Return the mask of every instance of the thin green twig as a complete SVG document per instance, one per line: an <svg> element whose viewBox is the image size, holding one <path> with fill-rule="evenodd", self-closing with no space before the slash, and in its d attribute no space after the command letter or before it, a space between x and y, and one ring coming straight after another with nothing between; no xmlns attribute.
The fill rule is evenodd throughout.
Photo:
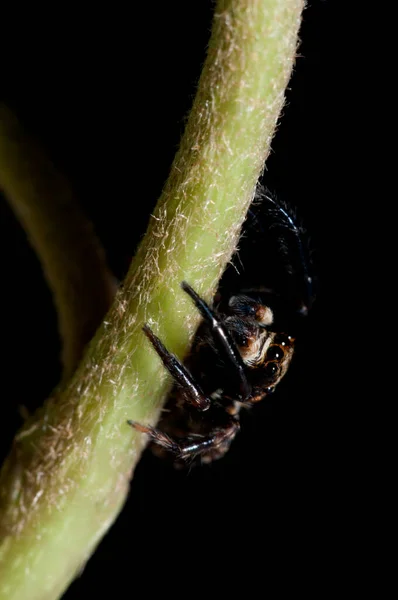
<svg viewBox="0 0 398 600"><path fill-rule="evenodd" d="M60 174L35 141L29 137L13 113L5 106L0 104L0 186L25 230L32 245L41 261L46 279L52 291L57 312L62 343L62 360L64 381L68 380L81 359L85 346L91 339L109 307L116 291L115 280L106 265L104 253L90 223L83 214L73 193L65 178Z"/></svg>

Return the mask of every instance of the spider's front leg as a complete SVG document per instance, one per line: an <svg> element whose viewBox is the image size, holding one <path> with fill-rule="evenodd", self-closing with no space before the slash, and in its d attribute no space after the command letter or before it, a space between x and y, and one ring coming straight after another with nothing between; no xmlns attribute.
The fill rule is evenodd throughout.
<svg viewBox="0 0 398 600"><path fill-rule="evenodd" d="M216 428L207 435L199 435L183 437L176 440L164 433L150 426L145 426L130 420L129 419L128 424L138 431L147 434L153 442L175 455L177 459L187 460L195 458L198 456L208 455L209 459L222 456L228 448L240 428L238 418L231 416L228 424L221 428Z"/></svg>
<svg viewBox="0 0 398 600"><path fill-rule="evenodd" d="M143 330L161 359L164 365L177 383L181 386L185 399L192 405L201 411L206 411L210 407L211 401L204 393L201 388L183 364L172 354L168 351L161 341L152 331L148 325L144 325Z"/></svg>
<svg viewBox="0 0 398 600"><path fill-rule="evenodd" d="M218 316L207 304L193 289L188 283L182 282L181 287L192 299L210 329L212 335L217 348L220 354L231 368L239 390L239 400L242 402L250 396L251 391L251 387L247 379L245 371L245 366L238 348L229 331L224 322Z"/></svg>

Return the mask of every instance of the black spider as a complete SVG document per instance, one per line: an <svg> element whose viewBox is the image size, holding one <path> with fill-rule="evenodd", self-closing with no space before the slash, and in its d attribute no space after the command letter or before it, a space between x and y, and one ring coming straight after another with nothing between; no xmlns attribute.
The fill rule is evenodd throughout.
<svg viewBox="0 0 398 600"><path fill-rule="evenodd" d="M314 297L310 265L303 229L296 224L295 216L287 206L260 191L249 214L252 234L242 241L239 257L242 272L232 269L227 269L215 298L217 309L212 308L184 281L181 287L192 299L203 318L189 355L183 364L165 348L160 340L146 324L143 330L175 381L175 385L157 429L131 421L127 421L133 428L150 436L154 453L163 456L172 456L176 467L198 458L203 462L209 462L224 456L239 429L239 413L242 407L253 405L272 393L287 371L294 352L295 335L286 326L294 329L294 323L307 314ZM263 274L254 258L261 260L270 253L268 246L276 243L278 260L271 261L279 267L271 274L272 288L263 286ZM281 264L283 276L277 274ZM273 316L280 313L278 320ZM253 239L253 229L257 231Z"/></svg>

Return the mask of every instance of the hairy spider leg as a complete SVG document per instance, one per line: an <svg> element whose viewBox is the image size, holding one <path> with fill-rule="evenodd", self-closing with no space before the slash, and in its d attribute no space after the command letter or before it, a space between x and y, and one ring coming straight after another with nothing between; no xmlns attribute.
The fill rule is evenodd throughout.
<svg viewBox="0 0 398 600"><path fill-rule="evenodd" d="M215 429L214 432L208 435L198 435L181 438L176 441L166 434L150 426L145 426L130 420L126 422L137 431L147 434L153 442L159 445L175 455L179 458L184 459L191 458L218 448L222 444L231 442L240 428L239 421L235 418L231 417L229 426L222 429Z"/></svg>
<svg viewBox="0 0 398 600"><path fill-rule="evenodd" d="M188 402L201 411L205 411L209 409L211 401L204 393L198 384L186 368L174 355L169 352L160 340L152 331L148 325L144 325L143 330L161 359L164 365L177 383L181 386L184 392L184 396Z"/></svg>
<svg viewBox="0 0 398 600"><path fill-rule="evenodd" d="M211 329L214 340L217 346L228 362L233 368L239 380L239 388L242 401L249 397L251 392L251 387L246 377L244 364L238 348L224 324L215 313L207 304L192 288L189 284L184 281L181 285L182 289L191 297L202 316Z"/></svg>

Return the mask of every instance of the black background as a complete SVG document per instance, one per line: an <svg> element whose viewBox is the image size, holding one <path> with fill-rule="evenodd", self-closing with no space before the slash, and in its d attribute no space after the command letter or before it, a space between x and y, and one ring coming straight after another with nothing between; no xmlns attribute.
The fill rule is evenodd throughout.
<svg viewBox="0 0 398 600"><path fill-rule="evenodd" d="M103 589L126 590L127 597L140 593L188 594L203 585L212 591L233 589L243 580L248 597L265 591L276 567L282 568L280 583L295 577L313 586L311 575L326 568L342 490L336 487L335 440L332 433L333 397L330 392L330 362L327 354L328 328L325 294L329 207L334 194L333 140L339 135L330 118L334 108L333 42L330 2L310 1L302 25L300 53L287 95L287 102L268 163L264 183L297 208L311 236L319 285L318 296L292 366L274 397L245 416L241 432L227 456L215 464L186 473L174 472L146 453L137 469L125 509L65 598L95 597ZM13 16L3 20L2 52L6 59L1 94L72 183L105 248L116 276L123 277L166 178L194 95L210 31L213 3L205 0L137 7L119 12L112 8L90 14L59 10L19 21ZM36 258L4 199L0 197L0 235L3 289L1 296L2 333L2 409L0 446L5 456L21 419L17 408L21 403L33 410L50 391L59 378L59 346L54 309Z"/></svg>

